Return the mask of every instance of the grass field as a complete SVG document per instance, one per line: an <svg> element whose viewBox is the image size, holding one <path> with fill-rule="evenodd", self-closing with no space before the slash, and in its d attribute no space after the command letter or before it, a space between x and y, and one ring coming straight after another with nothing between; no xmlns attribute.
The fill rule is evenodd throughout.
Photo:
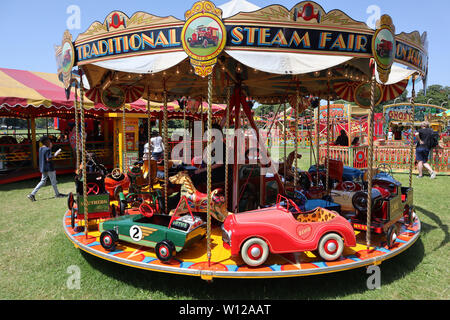
<svg viewBox="0 0 450 320"><path fill-rule="evenodd" d="M0 186L0 299L132 299L173 300L274 299L353 299L357 300L388 299L449 299L449 233L448 229L450 217L449 206L450 177L439 176L436 180L414 178L414 200L422 225L421 236L413 246L399 255L381 264L381 289L368 290L366 284L368 276L365 268L324 275L277 279L251 280L216 279L210 284L197 277L174 275L135 269L104 261L75 248L66 237L62 228L62 220L66 207L66 199L53 199L53 189L49 184L39 191L36 202L31 202L25 197L37 183L38 179ZM67 271L72 266L79 267L81 279L80 289L68 289L67 282L72 274ZM60 192L67 193L74 190L73 176L58 176ZM309 153L303 152L304 156L300 165L306 170L309 165ZM408 174L395 174L396 178L406 185L408 181Z"/></svg>

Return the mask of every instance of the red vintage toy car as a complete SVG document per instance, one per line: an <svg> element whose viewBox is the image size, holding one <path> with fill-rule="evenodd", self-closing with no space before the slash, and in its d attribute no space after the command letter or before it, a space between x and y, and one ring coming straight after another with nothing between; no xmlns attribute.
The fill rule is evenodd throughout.
<svg viewBox="0 0 450 320"><path fill-rule="evenodd" d="M121 172L120 169L116 168L110 174L106 176L104 181L106 190L109 194L111 198L111 199L118 200L119 198L118 196L120 192L123 192L124 190L128 190L128 189L130 185L130 180L128 175Z"/></svg>
<svg viewBox="0 0 450 320"><path fill-rule="evenodd" d="M341 255L345 246L356 246L356 241L354 231L351 225L346 219L331 211L321 208L308 212L301 212L293 201L278 194L276 206L251 211L239 214L228 215L222 226L222 238L224 247L231 250L231 255L236 256L240 254L244 262L250 266L259 266L265 262L271 252L277 254L317 250L318 255L325 260L330 261L338 259Z"/></svg>

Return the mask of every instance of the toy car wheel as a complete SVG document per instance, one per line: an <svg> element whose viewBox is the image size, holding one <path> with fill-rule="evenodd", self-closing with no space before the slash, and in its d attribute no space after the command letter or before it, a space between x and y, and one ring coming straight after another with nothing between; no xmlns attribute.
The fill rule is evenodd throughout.
<svg viewBox="0 0 450 320"><path fill-rule="evenodd" d="M72 210L74 203L74 196L72 192L71 191L68 195L67 202L69 211L70 210Z"/></svg>
<svg viewBox="0 0 450 320"><path fill-rule="evenodd" d="M390 250L394 245L396 241L397 237L397 229L394 224L393 226L390 226L388 230L386 235L387 241L387 245Z"/></svg>
<svg viewBox="0 0 450 320"><path fill-rule="evenodd" d="M75 226L75 210L71 210L71 228L73 229Z"/></svg>
<svg viewBox="0 0 450 320"><path fill-rule="evenodd" d="M247 265L255 267L263 264L267 259L270 251L267 243L263 240L257 237L253 237L245 241L241 249L241 256L243 260Z"/></svg>
<svg viewBox="0 0 450 320"><path fill-rule="evenodd" d="M335 260L340 257L343 251L344 247L344 243L340 235L333 233L328 233L321 238L319 242L318 248L318 252L321 258L327 261L331 261Z"/></svg>
<svg viewBox="0 0 450 320"><path fill-rule="evenodd" d="M367 207L368 197L367 193L363 191L359 191L355 193L352 198L352 203L355 209L357 209L359 212L364 213L367 211Z"/></svg>
<svg viewBox="0 0 450 320"><path fill-rule="evenodd" d="M126 214L127 214L127 203L123 201L119 201L119 215L122 216Z"/></svg>
<svg viewBox="0 0 450 320"><path fill-rule="evenodd" d="M157 244L155 248L155 252L157 256L158 259L163 262L167 262L168 261L174 256L175 252L175 247L171 241L169 240L163 240Z"/></svg>
<svg viewBox="0 0 450 320"><path fill-rule="evenodd" d="M100 236L100 243L105 250L109 251L113 251L115 248L116 243L118 239L118 237L115 231L113 230L109 230L102 232L102 234Z"/></svg>
<svg viewBox="0 0 450 320"><path fill-rule="evenodd" d="M405 206L404 221L406 225L412 225L414 221L415 217L414 216L413 208L412 208L407 205Z"/></svg>
<svg viewBox="0 0 450 320"><path fill-rule="evenodd" d="M123 189L121 185L119 185L115 187L113 195L114 195L114 200L120 201L119 195L122 191L123 193Z"/></svg>
<svg viewBox="0 0 450 320"><path fill-rule="evenodd" d="M111 217L113 218L117 216L117 212L116 207L113 203L111 206Z"/></svg>

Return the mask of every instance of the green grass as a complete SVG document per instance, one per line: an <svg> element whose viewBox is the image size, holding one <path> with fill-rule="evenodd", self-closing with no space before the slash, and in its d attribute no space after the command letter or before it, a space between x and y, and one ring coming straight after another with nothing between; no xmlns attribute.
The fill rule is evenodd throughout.
<svg viewBox="0 0 450 320"><path fill-rule="evenodd" d="M0 299L172 299L176 300L201 299L213 300L232 299L351 299L359 300L378 299L449 299L449 230L449 201L450 177L439 176L436 180L414 178L414 200L422 225L422 234L413 246L397 256L381 264L381 289L369 291L366 286L367 275L365 268L323 275L277 279L216 279L210 284L197 277L174 275L131 268L99 259L75 248L65 236L62 225L62 218L66 208L66 199L53 199L53 188L48 184L37 193L37 202L32 203L25 197L37 183L38 179L0 186ZM81 274L81 289L68 289L66 282L70 276L66 269L73 265L79 267ZM74 190L73 176L58 176L60 191L66 193ZM306 170L309 165L309 151L301 150L304 156L300 165ZM408 174L394 174L405 186L408 182Z"/></svg>

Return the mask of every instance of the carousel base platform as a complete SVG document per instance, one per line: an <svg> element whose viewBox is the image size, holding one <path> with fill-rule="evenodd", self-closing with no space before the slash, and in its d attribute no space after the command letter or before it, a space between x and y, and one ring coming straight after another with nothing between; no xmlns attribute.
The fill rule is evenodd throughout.
<svg viewBox="0 0 450 320"><path fill-rule="evenodd" d="M372 245L368 250L365 240L366 232L355 231L357 242L355 247L345 248L343 254L339 260L330 262L324 261L316 257L312 252L303 252L279 255L271 254L264 265L257 267L248 267L240 257L231 257L229 251L223 247L220 227L216 226L212 229L211 238L211 260L209 264L206 253L206 238L178 253L168 262L164 263L157 259L154 249L123 242L119 242L114 251L106 251L99 242L100 233L97 229L97 224L90 224L87 236L84 231L83 221L79 221L72 229L71 224L71 212L67 211L63 219L63 225L66 235L75 247L99 258L115 263L141 269L182 275L197 276L210 282L214 278L272 278L305 276L337 272L372 265L376 265L401 253L413 245L420 235L421 227L420 221L417 216L411 226L401 225L399 234L393 247L389 249L386 244L385 236L372 234Z"/></svg>

